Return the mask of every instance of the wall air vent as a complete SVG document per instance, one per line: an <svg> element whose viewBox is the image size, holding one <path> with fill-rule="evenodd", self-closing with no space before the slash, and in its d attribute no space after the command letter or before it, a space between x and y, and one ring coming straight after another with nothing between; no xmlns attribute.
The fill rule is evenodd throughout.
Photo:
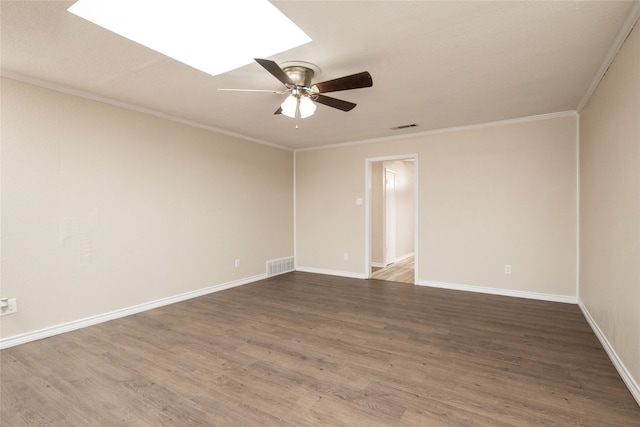
<svg viewBox="0 0 640 427"><path fill-rule="evenodd" d="M414 123L412 124L410 124L402 125L391 128L393 130L398 130L405 129L409 128L416 127L419 125Z"/></svg>
<svg viewBox="0 0 640 427"><path fill-rule="evenodd" d="M269 277L293 271L295 270L295 266L294 257L279 258L281 259L270 260L266 262L267 273L267 277Z"/></svg>

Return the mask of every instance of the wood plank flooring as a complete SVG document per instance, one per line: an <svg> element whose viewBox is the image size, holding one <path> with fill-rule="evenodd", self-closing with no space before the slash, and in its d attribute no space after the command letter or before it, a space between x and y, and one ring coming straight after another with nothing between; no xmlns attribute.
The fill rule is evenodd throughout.
<svg viewBox="0 0 640 427"><path fill-rule="evenodd" d="M1 404L0 423L3 427L40 425L61 426L224 426L229 425L330 426L640 426L640 409L623 383L577 306L573 305L437 289L377 280L359 280L295 272L0 351Z"/></svg>
<svg viewBox="0 0 640 427"><path fill-rule="evenodd" d="M413 284L415 280L414 267L414 257L412 256L380 269L375 269L372 271L371 278L373 279L389 281L393 281Z"/></svg>

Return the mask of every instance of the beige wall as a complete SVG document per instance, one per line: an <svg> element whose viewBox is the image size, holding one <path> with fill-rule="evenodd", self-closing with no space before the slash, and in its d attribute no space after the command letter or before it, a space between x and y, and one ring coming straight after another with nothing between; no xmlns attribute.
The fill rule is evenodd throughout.
<svg viewBox="0 0 640 427"><path fill-rule="evenodd" d="M395 161L385 162L384 166L396 172L396 186L395 190L396 202L396 258L398 259L406 257L414 252L415 227L414 178L414 162L397 160Z"/></svg>
<svg viewBox="0 0 640 427"><path fill-rule="evenodd" d="M2 317L1 333L4 338L266 273L264 261L293 255L293 153L10 80L2 79L2 296L18 298L18 314ZM240 268L234 268L234 259L241 259Z"/></svg>
<svg viewBox="0 0 640 427"><path fill-rule="evenodd" d="M640 383L640 30L637 26L624 44L580 116L580 275L579 298L635 381L636 394Z"/></svg>
<svg viewBox="0 0 640 427"><path fill-rule="evenodd" d="M365 159L418 153L419 218L418 245L419 281L490 287L516 291L576 297L576 116L568 115L554 118L430 134L400 140L296 152L297 265L303 268L331 272L346 272L355 276L365 276L365 207L357 205L354 201L365 196ZM503 274L505 264L512 264L513 275ZM342 257L344 251L352 254L347 262Z"/></svg>

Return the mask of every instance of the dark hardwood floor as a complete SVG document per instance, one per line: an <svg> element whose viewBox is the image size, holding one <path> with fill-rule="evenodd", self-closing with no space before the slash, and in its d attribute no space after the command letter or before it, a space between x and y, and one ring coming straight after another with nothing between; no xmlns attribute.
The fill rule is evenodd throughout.
<svg viewBox="0 0 640 427"><path fill-rule="evenodd" d="M63 426L192 426L196 425L361 426L640 426L640 409L625 386L577 306L573 305L429 288L375 280L358 280L295 272L1 351L1 400L0 424L4 427L40 425Z"/></svg>

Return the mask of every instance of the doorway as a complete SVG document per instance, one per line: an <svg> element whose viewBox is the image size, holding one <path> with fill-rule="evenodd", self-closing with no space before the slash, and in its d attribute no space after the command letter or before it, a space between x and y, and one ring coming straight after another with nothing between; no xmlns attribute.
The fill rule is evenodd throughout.
<svg viewBox="0 0 640 427"><path fill-rule="evenodd" d="M417 236L418 224L417 193L417 155L408 155L367 159L365 168L367 188L366 210L367 238L365 251L367 264L366 266L367 278L416 284L417 280L417 257L418 253Z"/></svg>

